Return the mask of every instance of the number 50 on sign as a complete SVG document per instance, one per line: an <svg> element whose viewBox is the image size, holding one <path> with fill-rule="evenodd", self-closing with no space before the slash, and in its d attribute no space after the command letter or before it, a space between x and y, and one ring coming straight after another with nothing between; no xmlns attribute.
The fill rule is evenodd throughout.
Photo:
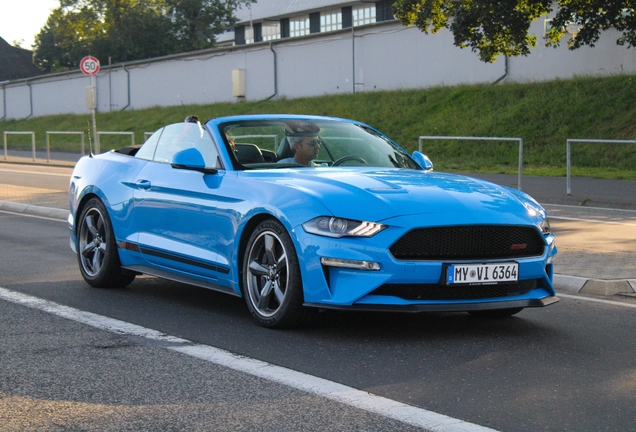
<svg viewBox="0 0 636 432"><path fill-rule="evenodd" d="M80 65L80 70L86 75L96 75L99 71L100 67L100 63L95 57L91 56L86 56L81 60Z"/></svg>

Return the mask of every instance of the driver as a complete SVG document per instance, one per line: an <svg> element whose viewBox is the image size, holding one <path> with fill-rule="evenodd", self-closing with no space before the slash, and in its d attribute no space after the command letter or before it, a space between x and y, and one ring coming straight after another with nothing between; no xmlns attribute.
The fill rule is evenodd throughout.
<svg viewBox="0 0 636 432"><path fill-rule="evenodd" d="M289 157L278 161L280 163L296 164L306 166L317 166L313 161L318 155L320 148L320 140L317 135L309 136L289 136L288 139L290 143L290 146L294 154L293 157Z"/></svg>

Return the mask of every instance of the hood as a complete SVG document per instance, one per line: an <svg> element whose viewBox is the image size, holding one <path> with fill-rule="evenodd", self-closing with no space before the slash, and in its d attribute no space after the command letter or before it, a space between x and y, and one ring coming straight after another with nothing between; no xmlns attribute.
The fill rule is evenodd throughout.
<svg viewBox="0 0 636 432"><path fill-rule="evenodd" d="M485 181L464 176L437 172L396 169L381 170L375 169L364 169L322 168L305 170L293 170L278 178L275 182L301 191L316 198L331 211L334 216L352 219L379 222L403 216L417 215L430 216L429 221L438 220L448 223L489 223L496 215L496 220L501 223L522 224L533 223L545 217L545 213L538 203L522 192Z"/></svg>

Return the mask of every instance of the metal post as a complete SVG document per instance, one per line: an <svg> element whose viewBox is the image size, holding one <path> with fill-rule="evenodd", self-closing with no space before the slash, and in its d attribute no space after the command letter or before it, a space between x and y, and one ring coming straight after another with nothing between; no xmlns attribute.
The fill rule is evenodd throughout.
<svg viewBox="0 0 636 432"><path fill-rule="evenodd" d="M97 103L96 98L97 98L96 89L95 76L91 74L90 78L91 82L91 89L92 101L91 99L92 106L91 110L92 114L92 123L93 135L95 138L95 154L100 154L100 148L99 137L97 136L96 117L96 107Z"/></svg>
<svg viewBox="0 0 636 432"><path fill-rule="evenodd" d="M570 139L567 139L566 144L566 170L567 174L566 175L567 178L566 183L566 193L569 197L571 194L571 186L570 182L571 172L571 143Z"/></svg>
<svg viewBox="0 0 636 432"><path fill-rule="evenodd" d="M357 93L356 92L356 88L355 67L355 27L352 21L352 29L351 27L352 33L352 78L353 94Z"/></svg>
<svg viewBox="0 0 636 432"><path fill-rule="evenodd" d="M522 190L522 176L523 156L523 139L519 137L519 158L518 179L518 190Z"/></svg>

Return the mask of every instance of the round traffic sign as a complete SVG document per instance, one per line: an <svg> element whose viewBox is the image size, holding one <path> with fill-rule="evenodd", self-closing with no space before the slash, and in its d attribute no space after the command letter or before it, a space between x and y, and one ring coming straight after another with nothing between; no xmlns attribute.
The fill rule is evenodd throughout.
<svg viewBox="0 0 636 432"><path fill-rule="evenodd" d="M96 75L100 68L100 63L95 57L91 56L86 56L81 60L80 65L80 69L84 74L89 75Z"/></svg>

